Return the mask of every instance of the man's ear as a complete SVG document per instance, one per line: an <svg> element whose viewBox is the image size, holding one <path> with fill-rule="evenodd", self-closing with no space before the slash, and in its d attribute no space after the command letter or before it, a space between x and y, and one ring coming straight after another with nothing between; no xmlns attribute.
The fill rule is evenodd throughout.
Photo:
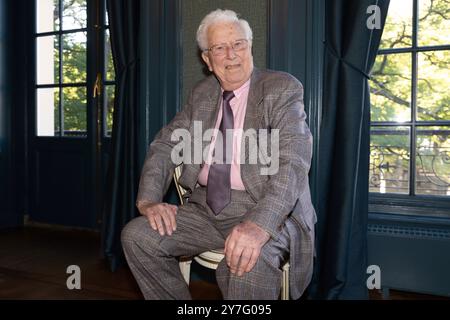
<svg viewBox="0 0 450 320"><path fill-rule="evenodd" d="M210 72L213 72L212 67L210 63L209 57L208 54L204 53L206 52L204 50L201 55L203 60L207 65Z"/></svg>

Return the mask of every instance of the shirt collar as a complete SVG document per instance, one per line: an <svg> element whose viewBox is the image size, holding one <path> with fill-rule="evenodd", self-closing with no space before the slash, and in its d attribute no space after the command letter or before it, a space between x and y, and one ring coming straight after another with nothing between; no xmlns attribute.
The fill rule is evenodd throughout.
<svg viewBox="0 0 450 320"><path fill-rule="evenodd" d="M242 94L247 90L250 84L251 76L242 86L237 89L233 90L233 92L235 96L235 98L239 99ZM222 93L224 92L223 88L221 88Z"/></svg>

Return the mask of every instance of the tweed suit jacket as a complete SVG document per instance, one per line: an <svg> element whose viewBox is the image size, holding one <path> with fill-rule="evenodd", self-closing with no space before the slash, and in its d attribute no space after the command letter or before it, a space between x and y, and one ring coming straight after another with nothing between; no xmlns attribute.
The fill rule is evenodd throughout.
<svg viewBox="0 0 450 320"><path fill-rule="evenodd" d="M252 73L244 123L244 132L253 128L254 138L259 141L259 129L266 129L270 140L270 133L275 129L279 129L279 160L278 171L271 175L261 175L261 169L269 165L264 163L251 164L249 160L251 146L242 139L241 148L246 160L240 164L241 176L244 186L256 204L246 215L247 219L255 223L269 233L272 238L276 240L281 229L287 219L291 217L294 224L289 224L290 246L290 278L291 296L295 299L301 296L312 278L314 250L314 225L316 221L316 215L311 201L308 176L312 154L312 137L306 121L303 100L303 88L300 82L290 74L276 71L254 69ZM150 146L141 175L137 202L146 201L161 202L172 180L174 169L179 163L172 163L171 156L172 149L179 141L171 141L172 132L176 129L183 128L194 134L194 121L201 121L203 131L214 128L221 102L221 87L215 76L211 75L197 84L191 92L188 102L181 112L177 113L173 120L159 132ZM184 164L179 183L188 190L187 197L196 187L201 164ZM209 141L202 141L203 148L208 147Z"/></svg>

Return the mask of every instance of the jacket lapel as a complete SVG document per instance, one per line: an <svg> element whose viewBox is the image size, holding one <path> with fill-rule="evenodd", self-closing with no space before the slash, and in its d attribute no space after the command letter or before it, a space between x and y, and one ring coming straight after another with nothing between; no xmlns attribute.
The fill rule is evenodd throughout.
<svg viewBox="0 0 450 320"><path fill-rule="evenodd" d="M218 81L214 78L215 82L212 85L210 92L214 93L210 95L204 100L206 101L205 106L205 118L202 124L203 134L210 129L214 129L218 114L220 109L221 93L221 89ZM210 144L211 140L204 141L202 138L202 151Z"/></svg>
<svg viewBox="0 0 450 320"><path fill-rule="evenodd" d="M251 79L249 92L246 111L243 128L244 132L249 129L253 128L254 129L258 129L259 123L260 118L262 114L259 109L259 105L263 99L263 89L261 83L261 72L257 69L255 69L252 74Z"/></svg>
<svg viewBox="0 0 450 320"><path fill-rule="evenodd" d="M263 86L261 82L262 78L261 72L255 68L252 74L248 98L245 118L243 128L244 133L251 129L258 131L261 117L263 114L260 109L260 105L263 100L264 96ZM251 186L252 186L251 177L255 175L252 174L252 170L258 170L257 166L249 164L249 151L250 143L245 143L245 139L242 139L241 144L241 153L244 152L245 158L245 162L240 164L241 177L246 189L255 200L257 198L252 191Z"/></svg>
<svg viewBox="0 0 450 320"><path fill-rule="evenodd" d="M204 141L203 138L204 133L207 129L214 128L215 122L216 121L219 109L219 105L221 90L217 80L214 75L211 75L208 80L208 84L202 93L202 95L194 102L198 110L193 120L202 122L202 131L196 134L201 134L201 142L202 148L202 153L211 141ZM199 174L202 166L198 163L192 164L184 164L182 173L180 177L180 184L190 191L193 191L196 185ZM196 135L192 130L191 134Z"/></svg>

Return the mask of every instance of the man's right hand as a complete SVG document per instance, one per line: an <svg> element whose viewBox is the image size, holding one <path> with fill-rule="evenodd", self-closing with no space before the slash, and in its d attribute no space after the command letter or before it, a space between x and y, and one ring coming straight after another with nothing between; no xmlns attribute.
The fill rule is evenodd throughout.
<svg viewBox="0 0 450 320"><path fill-rule="evenodd" d="M159 232L162 237L166 234L171 235L176 229L176 222L175 215L176 217L178 207L177 206L165 203L147 203L137 207L142 215L146 216L151 226L154 230Z"/></svg>

